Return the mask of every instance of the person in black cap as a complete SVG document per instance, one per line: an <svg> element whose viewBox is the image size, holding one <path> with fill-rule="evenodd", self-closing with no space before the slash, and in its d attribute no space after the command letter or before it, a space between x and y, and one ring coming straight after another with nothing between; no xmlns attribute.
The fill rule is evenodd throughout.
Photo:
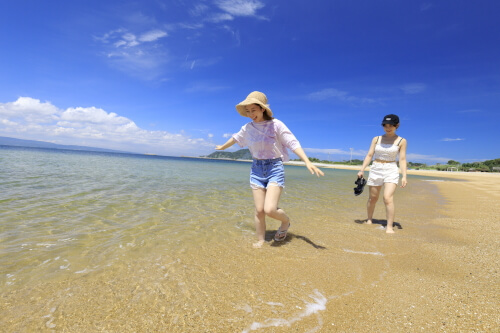
<svg viewBox="0 0 500 333"><path fill-rule="evenodd" d="M399 170L402 176L401 181L401 188L407 186L407 166L406 157L407 141L395 133L400 124L399 117L394 114L389 114L383 118L382 123L385 133L384 135L374 137L371 143L370 149L365 158L361 169L358 173L358 178L362 178L366 167L373 161L370 171L367 183L369 187L369 196L367 204L367 224L372 224L373 214L382 186L384 186L383 196L386 209L387 224L386 229L386 233L394 233L393 226L395 213L393 196L399 182ZM399 169L396 163L399 155Z"/></svg>

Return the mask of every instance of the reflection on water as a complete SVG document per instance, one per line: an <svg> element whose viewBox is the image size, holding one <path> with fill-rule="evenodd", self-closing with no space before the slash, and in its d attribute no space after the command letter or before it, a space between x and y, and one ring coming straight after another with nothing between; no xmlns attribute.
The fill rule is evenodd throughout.
<svg viewBox="0 0 500 333"><path fill-rule="evenodd" d="M341 297L383 277L388 265L381 250L367 243L368 229L352 238L360 227L355 221L363 218L366 196L354 197L353 190L356 171L325 169L325 178L312 177L304 167L286 166L286 187L280 203L294 221L286 243L255 250L251 245L254 238L252 196L248 185L249 163L191 159L11 148L2 147L0 151L0 284L2 331L53 329L73 331L143 331L154 330L203 332L220 331L251 331L268 327L285 328L299 323L311 330L322 326L318 313L326 308L329 299ZM418 181L413 191L429 193L431 184ZM403 205L412 199L408 190L396 194ZM268 229L271 235L280 223L269 218ZM404 213L411 217L418 209L418 202ZM367 263L371 272L378 272L375 276L366 274ZM378 207L379 217L384 217L383 207ZM434 200L435 194L419 204Z"/></svg>

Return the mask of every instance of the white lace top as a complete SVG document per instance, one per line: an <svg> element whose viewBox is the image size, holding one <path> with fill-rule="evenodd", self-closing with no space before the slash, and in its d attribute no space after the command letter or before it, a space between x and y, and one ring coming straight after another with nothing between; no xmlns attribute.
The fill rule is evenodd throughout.
<svg viewBox="0 0 500 333"><path fill-rule="evenodd" d="M381 142L382 138L380 136L375 147L374 158L375 160L388 161L395 161L398 159L399 155L400 146L399 145L403 139L401 137L392 144L382 144Z"/></svg>

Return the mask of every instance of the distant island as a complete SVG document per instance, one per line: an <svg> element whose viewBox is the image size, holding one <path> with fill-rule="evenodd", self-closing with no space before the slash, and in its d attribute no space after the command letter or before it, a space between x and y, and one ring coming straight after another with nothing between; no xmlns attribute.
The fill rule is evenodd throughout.
<svg viewBox="0 0 500 333"><path fill-rule="evenodd" d="M202 157L208 158L219 159L223 159L244 160L251 160L252 156L249 150L250 149L241 149L235 152L217 151L210 154Z"/></svg>
<svg viewBox="0 0 500 333"><path fill-rule="evenodd" d="M108 149L93 147L82 146L74 145L64 145L41 141L17 139L18 138L2 137L0 135L0 146L6 146L23 147L34 148L57 149L67 150L90 151L98 152L119 153L125 153L129 154L131 152L120 151Z"/></svg>

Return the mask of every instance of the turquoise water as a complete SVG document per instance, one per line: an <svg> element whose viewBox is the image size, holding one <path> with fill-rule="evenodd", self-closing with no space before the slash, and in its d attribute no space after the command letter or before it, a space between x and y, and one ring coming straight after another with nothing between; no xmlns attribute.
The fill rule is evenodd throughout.
<svg viewBox="0 0 500 333"><path fill-rule="evenodd" d="M1 153L0 192L1 282L8 285L22 283L33 276L61 275L61 271L78 272L105 267L129 248L141 248L144 252L160 243L170 250L210 241L215 237L220 240L229 237L242 237L238 233L253 233L252 207L253 203L248 184L249 164L242 162L71 151L21 148L2 148ZM287 166L287 186L281 202L293 202L314 214L334 206L338 214L340 208L350 209L341 204L342 196L351 195L350 191L342 193L352 180L343 176L354 172L325 170L328 176L320 180L309 175L303 167ZM319 198L317 192L328 191L333 196ZM203 230L217 228L217 235L207 235Z"/></svg>
<svg viewBox="0 0 500 333"><path fill-rule="evenodd" d="M248 181L250 164L245 162L7 147L0 147L0 295L4 299L0 312L6 319L4 329L45 328L77 329L76 323L59 313L83 313L90 318L118 318L124 314L135 322L143 323L146 313L151 315L151 307L163 309L171 324L180 325L186 313L196 308L198 321L204 312L197 307L211 309L219 296L227 294L227 299L241 292L240 282L253 279L254 269L261 258L251 246L255 239L253 223L253 203ZM378 249L348 244L328 244L320 239L325 235L334 235L359 226L354 222L365 217L364 208L366 197L353 197L353 190L356 171L324 169L325 177L319 178L310 175L303 166L286 166L286 187L280 203L291 217L295 234L293 241L277 250L297 258L316 258L318 250L338 247L345 256L354 253L380 254ZM413 191L399 191L398 200L414 208L403 213L407 218L439 197L433 185L415 176ZM255 304L248 300L240 304L236 299L230 306L243 309L248 318L243 319L236 315L231 320L241 332L257 319L258 308L273 303L255 300ZM312 308L320 310L328 296L312 287L297 291L289 305L281 298L284 309L295 308L297 299L313 299ZM269 219L267 230L276 230L279 222ZM363 270L351 259L347 264L355 272ZM427 196L426 200L415 201L411 196L423 194ZM122 322L108 327L111 331L124 327ZM229 281L237 281L233 287L221 288ZM379 219L384 217L383 205L379 204ZM132 313L122 310L136 303ZM220 310L204 310L210 316ZM80 328L89 328L96 323L90 322ZM351 287L355 288L356 278L352 278Z"/></svg>

